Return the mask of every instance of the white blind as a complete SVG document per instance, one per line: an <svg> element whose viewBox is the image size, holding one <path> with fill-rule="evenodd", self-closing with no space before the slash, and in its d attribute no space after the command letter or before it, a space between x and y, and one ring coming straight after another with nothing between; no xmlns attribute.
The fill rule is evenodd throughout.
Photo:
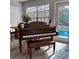
<svg viewBox="0 0 79 59"><path fill-rule="evenodd" d="M19 25L18 24L20 18L19 9L19 7L17 6L11 5L10 8L10 25L13 26Z"/></svg>

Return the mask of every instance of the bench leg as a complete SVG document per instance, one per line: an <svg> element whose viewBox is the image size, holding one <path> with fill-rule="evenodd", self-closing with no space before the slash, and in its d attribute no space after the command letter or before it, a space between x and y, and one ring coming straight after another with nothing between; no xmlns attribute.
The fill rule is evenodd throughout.
<svg viewBox="0 0 79 59"><path fill-rule="evenodd" d="M55 44L54 42L53 49L53 55L55 52Z"/></svg>
<svg viewBox="0 0 79 59"><path fill-rule="evenodd" d="M22 48L21 41L20 39L19 42L20 54L22 52Z"/></svg>
<svg viewBox="0 0 79 59"><path fill-rule="evenodd" d="M29 54L29 42L27 40L27 54Z"/></svg>
<svg viewBox="0 0 79 59"><path fill-rule="evenodd" d="M32 59L31 47L30 49L29 47L30 59Z"/></svg>

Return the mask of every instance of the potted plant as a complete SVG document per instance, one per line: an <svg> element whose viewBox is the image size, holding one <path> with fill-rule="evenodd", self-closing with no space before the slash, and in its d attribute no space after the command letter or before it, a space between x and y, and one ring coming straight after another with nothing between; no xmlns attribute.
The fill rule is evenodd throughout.
<svg viewBox="0 0 79 59"><path fill-rule="evenodd" d="M28 26L29 22L31 19L31 17L25 14L23 14L22 19L24 23L24 27Z"/></svg>

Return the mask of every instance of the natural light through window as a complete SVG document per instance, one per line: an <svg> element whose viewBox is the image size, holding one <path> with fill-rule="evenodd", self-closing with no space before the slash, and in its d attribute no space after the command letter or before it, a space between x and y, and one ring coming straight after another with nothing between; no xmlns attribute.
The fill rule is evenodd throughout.
<svg viewBox="0 0 79 59"><path fill-rule="evenodd" d="M59 36L63 37L67 37L68 39L69 35L69 6L60 6L58 9L58 13L57 26L57 31L59 32Z"/></svg>
<svg viewBox="0 0 79 59"><path fill-rule="evenodd" d="M26 8L26 14L27 14L31 17L32 21L39 21L46 22L48 25L49 19L49 4L44 5L38 6L37 6Z"/></svg>

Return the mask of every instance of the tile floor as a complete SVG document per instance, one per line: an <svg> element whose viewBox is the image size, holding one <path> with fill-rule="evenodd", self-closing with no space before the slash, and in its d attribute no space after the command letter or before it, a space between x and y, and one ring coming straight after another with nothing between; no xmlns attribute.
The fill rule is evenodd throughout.
<svg viewBox="0 0 79 59"><path fill-rule="evenodd" d="M53 51L53 46L50 48L47 46L42 47L38 50L35 51L33 48L32 53L33 56L31 57L34 59L69 59L69 49L68 44L67 44L56 42L56 51L54 55L52 55ZM11 48L10 55L10 59L29 59L29 55L27 53L27 49L26 42L23 42L22 54L20 54L19 49L19 47L18 40L13 40L10 44L10 50Z"/></svg>

